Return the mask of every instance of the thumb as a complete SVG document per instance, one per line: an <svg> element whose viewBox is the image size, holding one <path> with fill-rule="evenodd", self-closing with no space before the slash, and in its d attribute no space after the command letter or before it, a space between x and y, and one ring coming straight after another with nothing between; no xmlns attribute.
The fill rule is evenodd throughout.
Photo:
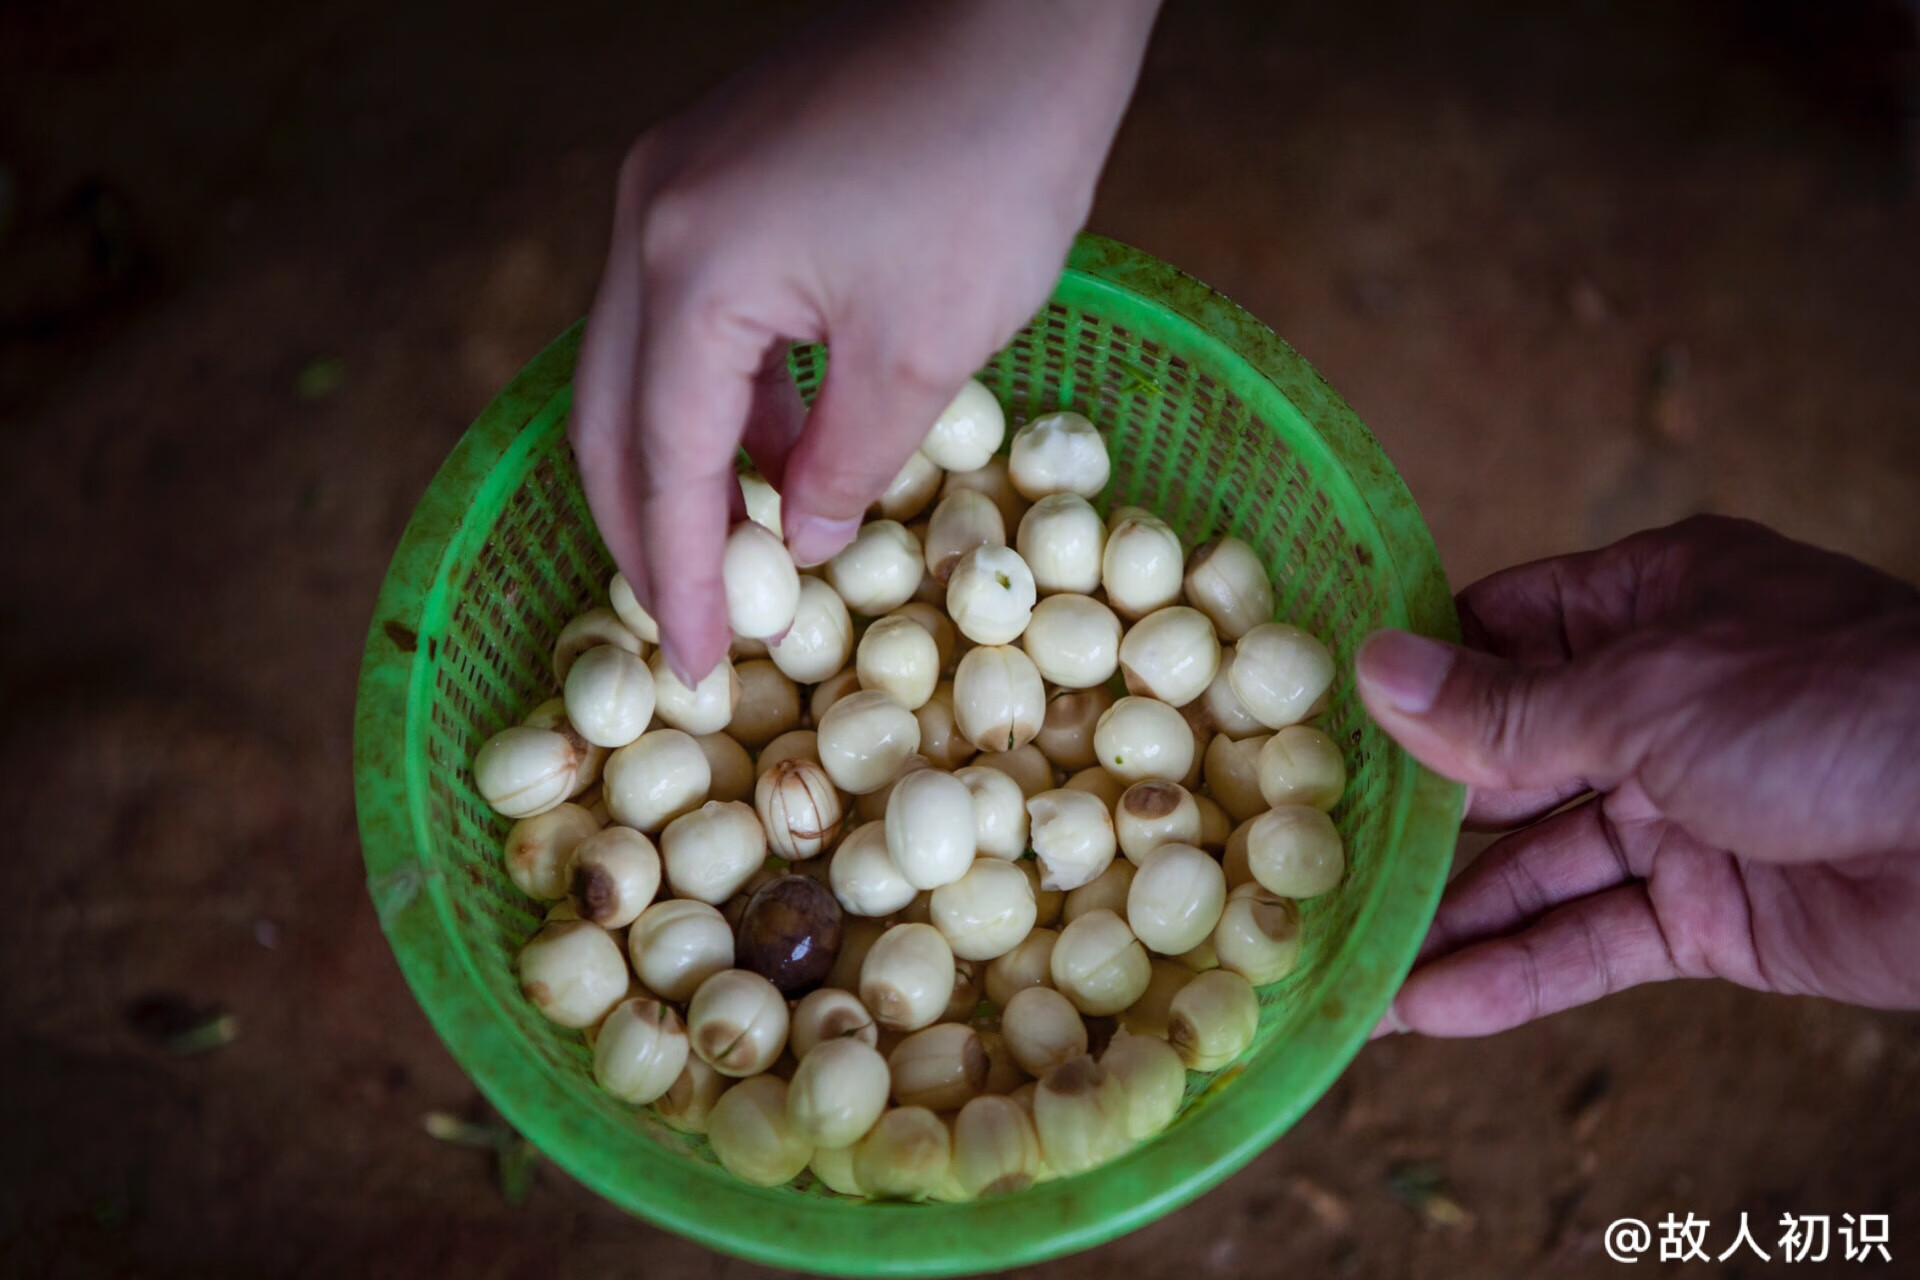
<svg viewBox="0 0 1920 1280"><path fill-rule="evenodd" d="M937 373L886 355L884 347L849 338L834 346L825 379L804 427L787 461L782 494L784 531L796 562L804 566L824 562L851 541L866 510L885 490L967 379L967 372Z"/></svg>
<svg viewBox="0 0 1920 1280"><path fill-rule="evenodd" d="M1495 656L1395 630L1370 635L1357 656L1359 693L1375 720L1419 760L1442 775L1475 787L1506 791L1556 787L1576 781L1600 789L1633 772L1649 729L1613 656L1605 653L1555 666L1523 666Z"/></svg>

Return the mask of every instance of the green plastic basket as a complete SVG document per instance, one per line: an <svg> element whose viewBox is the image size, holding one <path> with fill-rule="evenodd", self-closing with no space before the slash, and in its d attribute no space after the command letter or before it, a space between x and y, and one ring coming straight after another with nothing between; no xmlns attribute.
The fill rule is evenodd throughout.
<svg viewBox="0 0 1920 1280"><path fill-rule="evenodd" d="M612 566L585 507L565 433L579 328L541 353L490 406L452 452L412 517L378 600L362 668L356 723L356 800L372 899L403 971L440 1036L497 1109L560 1167L620 1206L713 1247L768 1264L834 1274L920 1276L985 1271L1044 1259L1112 1239L1197 1197L1265 1148L1319 1098L1362 1046L1408 968L1439 899L1459 823L1462 790L1425 771L1366 718L1350 678L1355 647L1374 627L1397 626L1453 639L1458 625L1443 570L1415 504L1377 444L1344 402L1293 350L1236 305L1171 267L1109 240L1082 237L1050 303L980 374L1016 422L1063 406L1081 410L1109 434L1114 467L1106 503L1142 505L1164 516L1190 544L1229 531L1255 546L1275 579L1280 614L1330 641L1342 671L1326 728L1346 749L1352 782L1334 816L1349 849L1349 876L1338 891L1305 904L1303 961L1293 976L1262 991L1262 1022L1250 1053L1213 1077L1192 1074L1183 1113L1165 1133L1101 1169L973 1204L867 1204L837 1197L803 1176L791 1187L756 1189L725 1174L703 1140L683 1136L596 1088L582 1037L547 1024L517 991L513 956L541 914L505 877L499 854L508 825L475 796L468 766L479 744L554 693L549 656L560 627L602 597ZM792 368L805 393L816 385L825 355L801 348Z"/></svg>

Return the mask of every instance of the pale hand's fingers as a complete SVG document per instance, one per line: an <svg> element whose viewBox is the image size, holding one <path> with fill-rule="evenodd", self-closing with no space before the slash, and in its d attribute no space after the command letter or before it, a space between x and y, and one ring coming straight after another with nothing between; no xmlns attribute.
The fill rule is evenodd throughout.
<svg viewBox="0 0 1920 1280"><path fill-rule="evenodd" d="M1596 799L1496 841L1448 887L1416 961L1421 963L1491 937L1510 933L1553 909L1634 878L1605 830L1602 804Z"/></svg>
<svg viewBox="0 0 1920 1280"><path fill-rule="evenodd" d="M1414 970L1402 987L1382 1030L1406 1029L1430 1036L1461 1037L1494 1034L1563 1010L1583 1005L1636 985L1678 977L1678 971L1644 885L1636 881L1557 908L1520 933L1475 944Z"/></svg>
<svg viewBox="0 0 1920 1280"><path fill-rule="evenodd" d="M890 355L885 345L855 334L835 340L825 377L802 434L788 457L782 493L784 530L796 564L816 565L832 557L854 537L863 513L888 486L967 379L966 371L930 372L912 362Z"/></svg>
<svg viewBox="0 0 1920 1280"><path fill-rule="evenodd" d="M650 588L640 546L638 467L634 452L635 424L634 360L641 334L642 276L637 217L638 187L629 170L622 173L609 257L588 316L575 373L569 431L588 504L603 539L619 568L642 600L650 600Z"/></svg>
<svg viewBox="0 0 1920 1280"><path fill-rule="evenodd" d="M742 445L758 471L777 490L783 490L787 461L806 421L806 407L788 370L789 343L777 342L767 350L755 378L752 398L743 436Z"/></svg>
<svg viewBox="0 0 1920 1280"><path fill-rule="evenodd" d="M636 361L640 552L651 592L643 601L658 622L665 661L681 680L691 685L711 671L731 644L721 576L723 549L739 485L734 460L767 337L712 317L717 310L655 296L644 319Z"/></svg>

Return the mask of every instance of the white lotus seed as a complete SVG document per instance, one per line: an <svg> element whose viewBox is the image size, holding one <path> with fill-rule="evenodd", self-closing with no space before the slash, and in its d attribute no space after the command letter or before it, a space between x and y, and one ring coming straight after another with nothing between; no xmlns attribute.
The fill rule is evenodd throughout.
<svg viewBox="0 0 1920 1280"><path fill-rule="evenodd" d="M1102 768L1125 783L1156 779L1177 782L1188 774L1195 756L1193 733L1178 710L1158 700L1130 695L1118 700L1097 721L1094 735L1095 749Z"/></svg>
<svg viewBox="0 0 1920 1280"><path fill-rule="evenodd" d="M827 563L827 580L852 612L877 617L909 601L918 587L923 563L920 541L898 521L883 520L864 523L852 542Z"/></svg>
<svg viewBox="0 0 1920 1280"><path fill-rule="evenodd" d="M734 967L734 935L720 912L711 905L691 899L667 899L647 907L628 929L627 948L636 976L647 989L676 1004L690 1000L703 982L714 974Z"/></svg>
<svg viewBox="0 0 1920 1280"><path fill-rule="evenodd" d="M1344 849L1339 832L1325 812L1305 805L1291 804L1276 807L1259 816L1250 827L1247 840L1248 865L1256 881L1271 892L1286 898L1305 899L1330 891L1340 883L1345 871Z"/></svg>
<svg viewBox="0 0 1920 1280"><path fill-rule="evenodd" d="M939 682L940 662L936 642L930 631L912 618L896 614L876 620L868 627L856 647L856 671L861 688L882 690L910 712L925 704Z"/></svg>
<svg viewBox="0 0 1920 1280"><path fill-rule="evenodd" d="M1047 597L1035 607L1022 639L1023 647L1044 679L1068 689L1088 689L1105 683L1117 669L1122 642L1121 623L1111 609L1086 595L1060 594Z"/></svg>
<svg viewBox="0 0 1920 1280"><path fill-rule="evenodd" d="M1333 657L1324 644L1298 627L1277 623L1264 623L1248 631L1237 643L1235 659L1229 676L1234 693L1255 717L1274 730L1304 720L1318 699L1329 690L1335 673Z"/></svg>
<svg viewBox="0 0 1920 1280"><path fill-rule="evenodd" d="M1218 671L1221 653L1211 622L1201 612L1186 606L1177 605L1159 609L1139 620L1127 632L1119 648L1119 662L1130 692L1149 695L1178 708L1188 705L1204 693Z"/></svg>
<svg viewBox="0 0 1920 1280"><path fill-rule="evenodd" d="M933 890L930 907L931 921L947 940L955 955L963 960L988 961L1007 953L1029 935L1038 914L1033 892L1024 874L1011 862L985 856L974 861L963 876Z"/></svg>
<svg viewBox="0 0 1920 1280"><path fill-rule="evenodd" d="M784 633L793 622L799 599L799 576L776 525L769 529L751 520L735 524L729 533L723 550L722 581L730 628L737 636L764 639Z"/></svg>
<svg viewBox="0 0 1920 1280"><path fill-rule="evenodd" d="M541 901L552 901L566 897L568 868L576 845L600 830L601 823L583 806L565 802L554 808L517 822L508 834L502 854L509 877L524 894Z"/></svg>
<svg viewBox="0 0 1920 1280"><path fill-rule="evenodd" d="M1126 921L1143 945L1163 955L1182 955L1211 936L1222 914L1227 891L1222 866L1202 850L1189 844L1169 843L1156 847L1141 864L1130 889L1126 907Z"/></svg>
<svg viewBox="0 0 1920 1280"><path fill-rule="evenodd" d="M1038 794L1027 802L1030 824L1030 841L1041 871L1041 886L1046 889L1068 891L1091 881L1110 866L1118 847L1110 811L1103 799L1082 790L1059 789Z"/></svg>
<svg viewBox="0 0 1920 1280"><path fill-rule="evenodd" d="M1033 615L1036 593L1033 575L1017 551L1002 545L981 545L968 550L957 559L948 578L946 610L959 632L978 645L1007 645L1020 637Z"/></svg>
<svg viewBox="0 0 1920 1280"><path fill-rule="evenodd" d="M786 634L769 647L769 657L787 677L803 685L829 680L846 665L853 651L853 629L847 606L835 588L816 577L802 575L794 620Z"/></svg>
<svg viewBox="0 0 1920 1280"><path fill-rule="evenodd" d="M989 389L977 380L970 379L942 412L929 431L919 451L941 468L950 472L965 472L984 466L998 449L1005 436L1006 421L1004 411Z"/></svg>
<svg viewBox="0 0 1920 1280"><path fill-rule="evenodd" d="M1183 561L1179 538L1167 523L1150 516L1138 516L1111 526L1102 561L1102 584L1111 607L1125 619L1139 618L1175 603L1180 597Z"/></svg>
<svg viewBox="0 0 1920 1280"><path fill-rule="evenodd" d="M1009 452L1009 474L1015 488L1026 498L1037 500L1052 494L1071 493L1086 497L1096 496L1106 485L1112 470L1105 440L1090 420L1070 410L1035 417L1014 433Z"/></svg>
<svg viewBox="0 0 1920 1280"><path fill-rule="evenodd" d="M766 855L765 835L752 806L739 802L712 801L671 821L661 833L661 852L668 883L677 897L691 898L717 906L735 895L764 863Z"/></svg>
<svg viewBox="0 0 1920 1280"><path fill-rule="evenodd" d="M694 1052L721 1074L737 1078L757 1075L770 1067L786 1045L790 1012L784 999L771 982L757 973L733 968L712 975L701 984L690 1001L687 1016L688 1033Z"/></svg>

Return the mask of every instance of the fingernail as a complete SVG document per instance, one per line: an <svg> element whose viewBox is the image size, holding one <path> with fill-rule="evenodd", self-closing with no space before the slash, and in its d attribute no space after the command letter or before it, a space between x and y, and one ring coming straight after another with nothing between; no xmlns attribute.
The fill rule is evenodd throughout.
<svg viewBox="0 0 1920 1280"><path fill-rule="evenodd" d="M699 681L691 675L690 665L686 663L669 639L663 634L660 645L661 654L671 674L687 689L693 689Z"/></svg>
<svg viewBox="0 0 1920 1280"><path fill-rule="evenodd" d="M1363 645L1358 660L1360 678L1380 694L1392 707L1406 714L1421 715L1429 710L1454 662L1456 653L1451 646L1398 630L1387 630L1372 634Z"/></svg>
<svg viewBox="0 0 1920 1280"><path fill-rule="evenodd" d="M860 518L834 519L806 513L792 513L784 520L788 548L796 564L801 567L811 567L823 563L841 550L853 539L859 528Z"/></svg>
<svg viewBox="0 0 1920 1280"><path fill-rule="evenodd" d="M1390 1004L1388 1009L1369 1037L1370 1041L1391 1034L1408 1033L1411 1029L1398 1014L1395 1005Z"/></svg>

